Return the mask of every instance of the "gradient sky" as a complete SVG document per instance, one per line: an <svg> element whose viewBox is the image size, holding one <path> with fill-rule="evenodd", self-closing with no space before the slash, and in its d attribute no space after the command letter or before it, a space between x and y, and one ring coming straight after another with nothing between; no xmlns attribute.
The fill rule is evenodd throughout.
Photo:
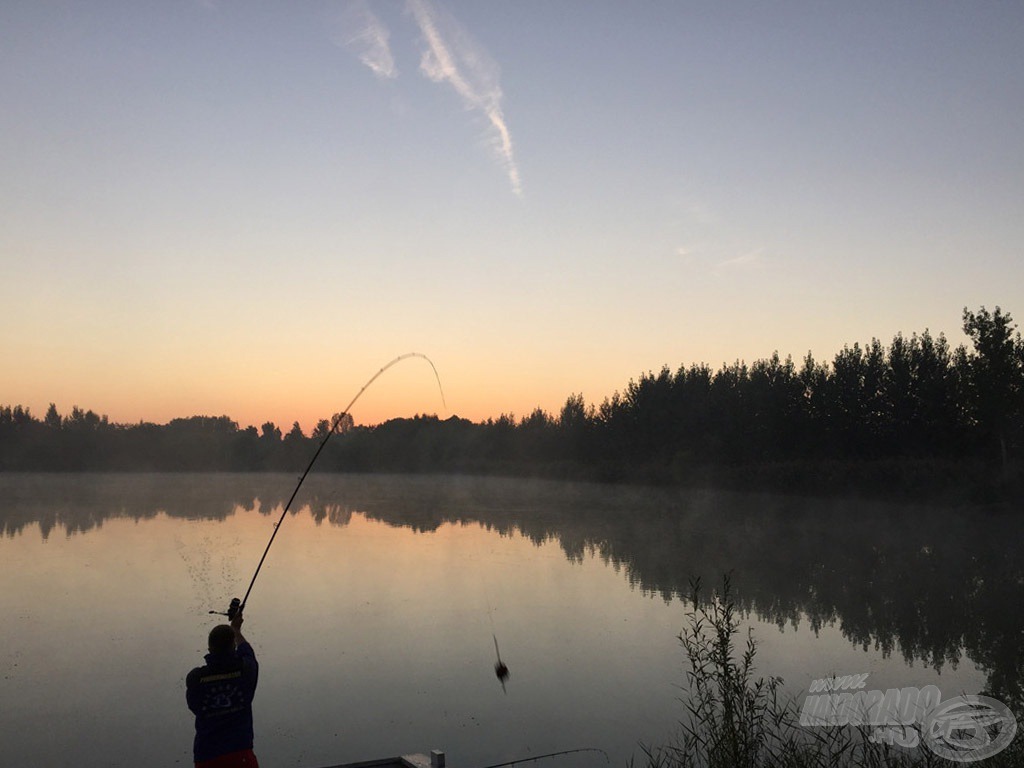
<svg viewBox="0 0 1024 768"><path fill-rule="evenodd" d="M353 410L358 424L424 412L472 418L558 409L571 392L597 403L646 370L792 354L830 358L843 344L930 329L959 344L962 308L999 305L1024 321L1024 2L618 2L418 0L83 2L13 0L0 7L0 403L27 405L40 418L51 401L65 414L75 403L123 422L225 414L245 424L311 425L341 409L376 370L401 352L418 351L433 358L444 384L449 410L442 409L429 365L412 359L386 373Z"/></svg>

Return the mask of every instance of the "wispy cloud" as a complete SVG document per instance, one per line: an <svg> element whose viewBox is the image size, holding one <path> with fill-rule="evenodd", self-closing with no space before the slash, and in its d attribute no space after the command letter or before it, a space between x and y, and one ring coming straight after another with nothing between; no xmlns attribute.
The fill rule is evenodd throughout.
<svg viewBox="0 0 1024 768"><path fill-rule="evenodd" d="M750 248L737 252L737 248L713 241L706 241L699 243L689 243L675 247L672 253L677 263L718 277L736 277L746 274L756 274L771 264L764 247Z"/></svg>
<svg viewBox="0 0 1024 768"><path fill-rule="evenodd" d="M451 84L468 108L479 112L487 119L489 142L498 160L508 175L513 191L517 195L522 195L522 183L514 156L511 136L502 109L503 95L499 84L500 71L495 62L450 13L430 0L408 0L407 6L422 33L425 46L420 63L420 71L433 82Z"/></svg>
<svg viewBox="0 0 1024 768"><path fill-rule="evenodd" d="M748 274L755 275L777 263L777 254L771 246L749 238L735 221L721 214L717 209L693 194L682 192L672 200L678 218L671 223L681 236L672 251L676 263L689 269L720 277L737 277Z"/></svg>
<svg viewBox="0 0 1024 768"><path fill-rule="evenodd" d="M387 28L371 10L366 0L353 0L344 8L339 20L338 31L333 37L335 43L350 50L370 69L379 77L389 79L397 77L398 73L389 43L390 34Z"/></svg>
<svg viewBox="0 0 1024 768"><path fill-rule="evenodd" d="M717 264L717 270L744 270L748 269L759 268L765 265L766 261L763 248L755 248L728 259Z"/></svg>
<svg viewBox="0 0 1024 768"><path fill-rule="evenodd" d="M421 33L423 46L421 52L420 71L428 79L438 84L448 83L460 97L467 108L483 116L486 124L485 136L488 144L507 175L514 193L522 196L522 182L513 151L513 142L503 111L499 68L487 52L449 12L433 0L406 0L406 8ZM349 0L338 17L332 41L356 54L360 61L382 79L395 79L398 73L391 47L389 28L372 12L368 0Z"/></svg>

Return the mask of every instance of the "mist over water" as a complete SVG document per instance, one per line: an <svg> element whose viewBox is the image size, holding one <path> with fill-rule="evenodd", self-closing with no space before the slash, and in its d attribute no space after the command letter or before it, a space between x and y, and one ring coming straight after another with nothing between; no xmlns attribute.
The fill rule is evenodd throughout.
<svg viewBox="0 0 1024 768"><path fill-rule="evenodd" d="M1020 603L1024 572L1013 542L1020 541L1021 523L1007 515L854 502L809 501L770 496L643 490L581 484L445 477L313 475L279 533L250 598L244 628L262 664L255 705L256 752L267 765L319 766L441 747L453 766L483 765L582 746L603 748L619 766L644 743L663 743L682 714L683 655L678 643L690 576L714 587L728 571L759 642L758 673L783 676L792 695L802 696L813 678L868 672L870 688L935 684L948 696L987 688L1008 700L1019 696L1021 617L1007 607ZM202 657L211 615L244 591L296 478L290 475L28 475L0 474L0 561L7 587L0 596L0 703L4 752L11 763L48 764L84 756L86 765L189 764L193 721L184 704L184 676ZM495 677L493 633L512 674L505 694ZM589 765L586 755L563 759L559 765Z"/></svg>

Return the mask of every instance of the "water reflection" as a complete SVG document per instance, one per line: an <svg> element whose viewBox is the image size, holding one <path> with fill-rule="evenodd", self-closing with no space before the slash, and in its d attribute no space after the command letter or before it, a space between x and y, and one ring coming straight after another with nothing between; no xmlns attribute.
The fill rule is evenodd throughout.
<svg viewBox="0 0 1024 768"><path fill-rule="evenodd" d="M503 535L522 534L537 544L556 540L569 561L579 562L591 552L620 571L640 590L670 599L686 594L689 578L697 574L714 583L724 571L731 571L742 608L781 626L808 622L816 630L834 622L853 644L941 669L968 655L988 676L988 692L1008 702L1021 702L1023 615L1016 609L1024 595L1021 547L1024 519L1008 510L943 510L862 502L829 502L724 493L672 492L573 484L490 479L322 475L309 478L292 514L310 515L319 524L346 526L356 510L375 520L421 532L434 531L445 523L480 524ZM98 527L111 517L150 519L162 513L177 519L224 519L241 509L278 515L294 486L291 475L0 475L0 530L7 537L29 534L35 524L44 538L61 531L69 537Z"/></svg>

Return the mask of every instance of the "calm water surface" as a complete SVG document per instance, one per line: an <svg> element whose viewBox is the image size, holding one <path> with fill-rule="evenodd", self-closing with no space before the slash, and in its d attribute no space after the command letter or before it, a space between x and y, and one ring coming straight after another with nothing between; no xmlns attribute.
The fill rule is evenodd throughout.
<svg viewBox="0 0 1024 768"><path fill-rule="evenodd" d="M1008 700L1019 695L1024 620L1017 609L1024 587L1018 515L722 494L663 492L506 480L398 477L312 476L272 548L250 598L244 629L262 665L255 705L256 749L262 765L310 767L441 748L454 768L486 765L565 749L599 747L620 767L646 744L669 740L682 711L684 660L676 637L684 624L687 581L693 575L715 585L728 570L759 647L759 672L782 677L798 700L816 676L870 672L869 688L936 683L946 696L988 688ZM113 766L191 765L192 719L184 704L184 675L201 661L214 610L243 593L296 479L289 475L0 475L0 713L3 764ZM494 634L512 675L505 693L494 676ZM590 754L545 762L553 766L605 765L603 758Z"/></svg>

